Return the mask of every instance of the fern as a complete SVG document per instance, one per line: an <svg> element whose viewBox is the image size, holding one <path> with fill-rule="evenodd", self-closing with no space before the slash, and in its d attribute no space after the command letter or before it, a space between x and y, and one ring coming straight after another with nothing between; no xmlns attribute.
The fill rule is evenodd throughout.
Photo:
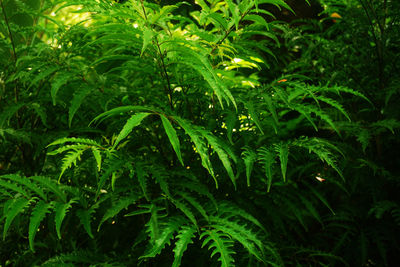
<svg viewBox="0 0 400 267"><path fill-rule="evenodd" d="M150 115L150 113L139 113L134 115L129 119L128 120L121 131L118 135L113 145L112 149L114 149L123 139L129 135L129 134L133 129L135 127L139 125L143 119Z"/></svg>
<svg viewBox="0 0 400 267"><path fill-rule="evenodd" d="M63 159L62 165L61 168L61 172L58 179L60 181L62 176L66 170L72 167L72 165L75 165L76 167L77 160L81 160L81 156L86 149L79 149L77 150L71 151L67 153L67 154ZM76 148L75 146L74 148Z"/></svg>
<svg viewBox="0 0 400 267"><path fill-rule="evenodd" d="M137 197L135 196L131 196L121 199L119 199L116 203L112 205L112 207L108 209L101 220L97 229L97 231L99 231L102 224L107 220L115 216L119 213L124 209L125 209L130 205L135 203L137 199Z"/></svg>
<svg viewBox="0 0 400 267"><path fill-rule="evenodd" d="M200 239L204 239L202 245L202 247L208 246L208 249L212 251L211 256L212 257L217 254L219 254L218 259L221 263L221 266L226 267L234 265L233 253L234 254L233 246L233 242L227 234L219 232L218 230L206 230L200 235Z"/></svg>
<svg viewBox="0 0 400 267"><path fill-rule="evenodd" d="M180 149L180 144L175 130L172 126L168 119L161 115L161 118L163 126L165 130L173 148L178 157L178 158L182 165L184 165Z"/></svg>
<svg viewBox="0 0 400 267"><path fill-rule="evenodd" d="M8 230L12 222L16 216L23 212L25 208L29 206L31 204L32 200L27 199L23 198L17 198L12 201L8 207L7 212L5 217L6 219L3 230L3 241L5 238Z"/></svg>
<svg viewBox="0 0 400 267"><path fill-rule="evenodd" d="M259 158L262 162L264 166L265 173L267 180L267 192L269 192L272 184L273 175L273 171L272 168L275 161L275 154L269 149L263 147L258 150L259 156L258 155Z"/></svg>
<svg viewBox="0 0 400 267"><path fill-rule="evenodd" d="M34 247L34 241L36 234L40 229L39 227L41 222L42 222L46 215L53 208L52 204L48 203L44 201L39 201L35 206L35 207L32 212L30 219L29 228L29 241L30 249L35 252Z"/></svg>
<svg viewBox="0 0 400 267"><path fill-rule="evenodd" d="M92 238L94 238L91 227L91 215L94 211L95 210L91 208L89 209L81 209L77 210L76 214L80 220L80 221L84 228L87 234Z"/></svg>
<svg viewBox="0 0 400 267"><path fill-rule="evenodd" d="M175 1L114 1L104 0L28 1L14 0L1 2L0 75L0 215L3 238L0 248L9 266L68 266L193 265L193 259L199 265L246 266L304 266L365 265L388 266L397 263L397 241L400 212L396 190L398 186L398 97L398 46L400 39L396 26L400 5L397 1L361 1L361 7L353 1L286 1L281 0L209 1L200 0L190 3ZM304 18L306 11L320 11L314 18Z"/></svg>
<svg viewBox="0 0 400 267"><path fill-rule="evenodd" d="M59 239L61 239L62 238L61 233L61 226L64 219L67 213L71 208L73 203L76 203L76 200L72 199L67 203L63 203L57 202L54 204L55 216L55 222L56 232Z"/></svg>
<svg viewBox="0 0 400 267"><path fill-rule="evenodd" d="M175 242L175 246L173 250L174 254L174 261L172 264L173 267L177 267L182 265L181 264L182 257L185 251L186 251L189 244L193 243L193 241L192 240L196 233L196 229L191 227L184 226L183 225L176 236L177 241Z"/></svg>
<svg viewBox="0 0 400 267"><path fill-rule="evenodd" d="M176 233L182 224L179 220L174 220L172 217L161 230L160 228L160 233L154 241L150 244L150 249L149 247L146 253L142 256L139 258L143 258L154 257L161 252L161 251L166 245L170 243L170 241L173 237L174 233Z"/></svg>
<svg viewBox="0 0 400 267"><path fill-rule="evenodd" d="M245 147L243 153L242 151L242 155L246 168L247 186L250 186L250 179L254 164L257 158L257 154L252 150L248 147Z"/></svg>

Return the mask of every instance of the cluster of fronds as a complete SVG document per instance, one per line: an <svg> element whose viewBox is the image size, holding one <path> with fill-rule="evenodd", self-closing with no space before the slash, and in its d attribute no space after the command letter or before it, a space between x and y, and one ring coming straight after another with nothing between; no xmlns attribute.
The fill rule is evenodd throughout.
<svg viewBox="0 0 400 267"><path fill-rule="evenodd" d="M0 264L85 265L105 265L116 266L150 264L161 266L205 266L211 264L224 266L343 265L350 259L346 246L358 247L356 239L360 241L360 264L376 261L389 264L396 242L384 226L400 225L400 205L395 199L375 191L374 179L364 183L359 178L373 170L375 175L391 182L381 187L400 185L393 175L382 166L361 155L373 148L372 141L387 133L395 134L400 125L396 117L380 117L370 124L363 120L344 99L349 99L372 111L376 104L369 93L325 77L325 73L301 72L299 68L307 69L313 60L313 48L323 50L329 39L324 35L310 48L304 47L308 25L300 25L295 31L274 21L273 8L292 10L283 0L205 1L186 2L133 0L120 3L106 0L94 1L37 1L5 0L1 7L4 19L0 25L0 35L9 37L0 42L0 52L9 51L10 56L1 59L0 66L8 66L0 74L0 135L2 139L0 161L0 220L4 243L0 248L6 252L0 255ZM350 204L358 191L366 189L375 200L364 207L365 211ZM289 56L293 47L304 50L303 56L281 59L277 53L283 39ZM279 64L285 64L284 70L265 75L268 68L272 71ZM385 109L397 94L391 89ZM352 151L347 139L361 147ZM375 221L384 221L378 228L371 227ZM314 66L330 65L321 59ZM367 239L376 242L376 246L369 245ZM376 247L378 252L369 252Z"/></svg>

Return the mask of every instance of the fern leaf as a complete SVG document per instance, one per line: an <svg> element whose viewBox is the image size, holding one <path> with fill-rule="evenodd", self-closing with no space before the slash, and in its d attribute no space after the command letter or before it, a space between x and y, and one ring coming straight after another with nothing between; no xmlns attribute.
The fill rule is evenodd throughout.
<svg viewBox="0 0 400 267"><path fill-rule="evenodd" d="M202 162L203 167L207 169L210 174L214 179L216 186L217 189L218 187L218 183L214 174L214 172L208 155L206 146L202 137L199 133L184 120L176 116L174 118L190 137L192 141L195 145L197 153L200 155Z"/></svg>
<svg viewBox="0 0 400 267"><path fill-rule="evenodd" d="M231 111L228 114L228 115L225 122L226 123L227 131L227 136L230 143L233 144L232 133L233 135L233 130L237 121L237 116L235 112Z"/></svg>
<svg viewBox="0 0 400 267"><path fill-rule="evenodd" d="M273 120L275 124L275 128L277 127L279 122L274 102L273 103L272 99L269 95L265 94L262 94L263 98L265 101L267 105L267 107L272 116Z"/></svg>
<svg viewBox="0 0 400 267"><path fill-rule="evenodd" d="M323 96L318 96L317 99L326 103L338 110L349 120L347 121L351 121L351 120L348 114L345 110L343 106L338 102L330 98Z"/></svg>
<svg viewBox="0 0 400 267"><path fill-rule="evenodd" d="M46 109L39 104L37 103L33 103L29 105L41 120L42 124L47 127L50 128L50 127L47 123L47 118Z"/></svg>
<svg viewBox="0 0 400 267"><path fill-rule="evenodd" d="M257 158L257 154L250 148L248 147L244 147L244 151L242 153L243 160L245 164L246 169L247 185L249 188L250 186L250 179L253 167L255 162Z"/></svg>
<svg viewBox="0 0 400 267"><path fill-rule="evenodd" d="M117 202L112 205L112 207L107 210L100 222L97 231L99 232L101 225L107 220L115 216L119 213L124 209L126 209L129 205L133 204L137 201L138 197L136 196L131 196L129 197L123 198L118 200Z"/></svg>
<svg viewBox="0 0 400 267"><path fill-rule="evenodd" d="M167 222L165 227L160 231L160 234L156 240L151 244L150 243L151 246L143 256L139 257L139 259L145 258L154 257L159 254L166 245L169 244L174 235L179 229L182 224L179 220L176 220L172 218Z"/></svg>
<svg viewBox="0 0 400 267"><path fill-rule="evenodd" d="M264 147L258 149L259 158L263 164L267 180L267 192L269 192L272 184L273 174L272 168L275 161L275 155L271 150Z"/></svg>
<svg viewBox="0 0 400 267"><path fill-rule="evenodd" d="M102 170L101 169L101 167L102 159L101 154L98 148L94 147L91 147L92 152L96 161L98 171Z"/></svg>
<svg viewBox="0 0 400 267"><path fill-rule="evenodd" d="M35 184L31 182L29 177L22 177L18 175L14 174L6 174L8 175L4 175L0 176L0 178L5 178L16 182L24 186L32 191L42 198L43 200L47 200L47 197L43 190Z"/></svg>
<svg viewBox="0 0 400 267"><path fill-rule="evenodd" d="M219 231L215 230L207 230L200 234L200 239L204 239L202 244L202 248L208 245L208 249L212 251L211 256L212 258L215 254L219 254L218 261L220 261L222 267L229 267L234 266L234 260L232 256L235 253L233 249L233 242L228 235L224 233L220 233Z"/></svg>
<svg viewBox="0 0 400 267"><path fill-rule="evenodd" d="M63 153L67 151L74 151L85 150L89 148L90 146L83 144L74 144L72 145L64 145L54 150L48 152L47 155L57 155Z"/></svg>
<svg viewBox="0 0 400 267"><path fill-rule="evenodd" d="M305 138L301 138L303 139L296 140L292 143L296 146L302 147L307 149L311 152L318 156L318 157L321 161L325 162L330 166L344 179L344 178L341 172L336 163L336 159L335 157L332 153L327 147L332 148L338 151L340 151L332 145L325 141L319 138L310 138L312 139Z"/></svg>
<svg viewBox="0 0 400 267"><path fill-rule="evenodd" d="M59 239L61 239L61 226L64 219L68 211L72 206L72 204L76 202L76 200L75 199L71 199L68 203L64 203L56 202L54 207L55 211L55 222L56 232Z"/></svg>
<svg viewBox="0 0 400 267"><path fill-rule="evenodd" d="M184 199L188 202L194 207L195 207L200 214L201 214L208 222L209 218L207 214L207 213L201 204L193 197L186 193L185 192L179 191L178 194Z"/></svg>
<svg viewBox="0 0 400 267"><path fill-rule="evenodd" d="M183 167L184 165L180 149L180 143L175 130L169 121L164 115L160 115L164 129L177 156Z"/></svg>
<svg viewBox="0 0 400 267"><path fill-rule="evenodd" d="M260 121L258 117L257 111L256 111L253 103L251 102L247 102L246 105L247 108L252 120L253 120L256 125L260 131L263 136L264 134L263 129L262 129Z"/></svg>
<svg viewBox="0 0 400 267"><path fill-rule="evenodd" d="M227 219L232 218L241 218L257 226L262 230L266 233L266 231L262 224L253 216L252 215L236 205L230 202L224 201L226 202L219 203L219 217L223 217Z"/></svg>
<svg viewBox="0 0 400 267"><path fill-rule="evenodd" d="M66 138L61 138L56 140L48 145L46 146L48 147L56 145L59 145L67 143L84 144L93 146L100 147L100 144L95 141L91 139L83 138L68 137Z"/></svg>
<svg viewBox="0 0 400 267"><path fill-rule="evenodd" d="M236 179L229 159L229 156L230 155L234 160L236 158L232 151L226 146L218 139L214 136L208 132L200 129L200 133L206 138L208 142L212 147L215 152L217 152L217 154L229 176L236 190ZM228 155L227 151L231 152L230 153L229 155Z"/></svg>
<svg viewBox="0 0 400 267"><path fill-rule="evenodd" d="M147 186L146 181L147 173L144 172L143 167L141 164L137 164L136 167L137 179L138 177L139 184L145 197L147 201L150 201L150 198L148 194Z"/></svg>
<svg viewBox="0 0 400 267"><path fill-rule="evenodd" d="M72 165L76 165L77 160L80 160L81 155L82 155L85 150L82 149L80 150L71 151L63 158L62 163L61 172L59 176L58 181L60 181L62 176L66 170L70 168Z"/></svg>
<svg viewBox="0 0 400 267"><path fill-rule="evenodd" d="M257 236L257 235L252 232L250 228L243 225L236 221L231 221L223 218L217 217L213 223L213 228L219 231L223 232L227 234L232 238L239 242L242 246L246 248L249 253L254 256L260 261L264 261L262 253L263 253L264 247L263 243Z"/></svg>
<svg viewBox="0 0 400 267"><path fill-rule="evenodd" d="M94 238L91 227L91 214L95 211L92 209L88 209L90 210L84 209L80 209L78 210L77 210L76 214L80 220L81 223L88 234L91 238Z"/></svg>
<svg viewBox="0 0 400 267"><path fill-rule="evenodd" d="M149 208L151 215L149 222L146 225L148 228L149 235L151 240L150 241L154 243L159 237L160 234L159 231L158 211L157 207L152 203Z"/></svg>
<svg viewBox="0 0 400 267"><path fill-rule="evenodd" d="M197 228L197 221L193 213L188 207L185 203L182 202L175 199L170 198L171 201L175 206L177 208L195 225Z"/></svg>
<svg viewBox="0 0 400 267"><path fill-rule="evenodd" d="M78 110L86 96L90 93L92 89L90 86L86 85L85 85L75 93L71 101L71 103L69 109L69 117L68 122L70 128L71 126L72 120L77 110Z"/></svg>
<svg viewBox="0 0 400 267"><path fill-rule="evenodd" d="M175 243L175 248L173 249L174 255L174 261L172 265L172 267L179 267L181 264L181 262L183 255L187 248L189 244L193 243L192 238L195 236L196 230L195 228L186 226L183 226L179 231L178 235L176 237L177 241Z"/></svg>
<svg viewBox="0 0 400 267"><path fill-rule="evenodd" d="M30 198L30 194L21 188L16 185L16 184L2 180L0 180L0 187L7 188L5 189L10 189L15 192L18 193L19 193L27 198Z"/></svg>
<svg viewBox="0 0 400 267"><path fill-rule="evenodd" d="M119 143L121 141L130 134L134 127L140 125L141 121L145 118L151 114L152 113L138 113L130 117L117 137L113 145L112 149L116 149L115 148Z"/></svg>
<svg viewBox="0 0 400 267"><path fill-rule="evenodd" d="M52 82L51 91L51 96L53 101L53 105L56 105L56 96L60 88L68 82L75 74L71 72L59 72L54 78Z"/></svg>
<svg viewBox="0 0 400 267"><path fill-rule="evenodd" d="M4 225L3 234L3 240L5 240L6 235L9 228L12 222L17 215L23 212L25 208L29 206L32 201L28 199L20 197L13 200L6 211L4 212L6 220Z"/></svg>
<svg viewBox="0 0 400 267"><path fill-rule="evenodd" d="M109 165L104 172L100 177L99 181L97 185L96 195L95 197L96 199L99 197L101 190L104 186L106 182L106 181L113 173L117 171L123 166L124 162L121 160L113 160L107 165Z"/></svg>
<svg viewBox="0 0 400 267"><path fill-rule="evenodd" d="M331 207L326 199L315 189L311 186L310 186L306 183L304 183L310 190L318 199L320 201L328 208L333 215L336 215L334 211Z"/></svg>
<svg viewBox="0 0 400 267"><path fill-rule="evenodd" d="M89 126L94 123L96 122L100 122L105 119L115 115L117 115L128 112L137 111L152 111L151 109L141 106L123 106L121 107L117 107L102 113L95 117L89 124Z"/></svg>
<svg viewBox="0 0 400 267"><path fill-rule="evenodd" d="M289 147L287 143L282 143L282 142L278 144L280 145L275 146L278 153L281 165L281 170L284 183L285 181L286 183L286 174L288 161L289 151Z"/></svg>
<svg viewBox="0 0 400 267"><path fill-rule="evenodd" d="M59 66L51 66L44 70L39 72L31 82L30 86L34 85L35 84L39 81L45 78L53 73L59 69Z"/></svg>
<svg viewBox="0 0 400 267"><path fill-rule="evenodd" d="M142 56L147 47L154 35L153 31L150 29L146 27L143 31L143 44L140 55Z"/></svg>
<svg viewBox="0 0 400 267"><path fill-rule="evenodd" d="M202 184L193 182L186 182L180 185L184 187L191 191L193 191L199 194L200 195L207 197L213 204L216 210L218 210L218 204L214 196L209 191L207 187Z"/></svg>
<svg viewBox="0 0 400 267"><path fill-rule="evenodd" d="M60 189L60 186L50 179L46 177L40 176L33 176L29 178L31 179L38 182L39 183L47 190L51 191L56 195L64 202L66 202L67 197L65 193Z"/></svg>
<svg viewBox="0 0 400 267"><path fill-rule="evenodd" d="M49 213L51 208L53 208L52 204L51 203L47 203L44 201L40 200L36 205L31 214L29 226L29 242L30 248L34 253L34 239L39 229L40 224L46 216L47 213Z"/></svg>

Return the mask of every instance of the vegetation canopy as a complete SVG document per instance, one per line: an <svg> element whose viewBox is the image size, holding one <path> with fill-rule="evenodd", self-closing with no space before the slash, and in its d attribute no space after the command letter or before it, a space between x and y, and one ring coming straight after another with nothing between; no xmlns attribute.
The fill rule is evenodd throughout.
<svg viewBox="0 0 400 267"><path fill-rule="evenodd" d="M398 191L400 187L399 111L400 35L400 5L399 1L345 0L296 1L270 0L122 1L100 0L1 0L0 37L0 220L0 266L348 266L392 266L399 261L400 207Z"/></svg>

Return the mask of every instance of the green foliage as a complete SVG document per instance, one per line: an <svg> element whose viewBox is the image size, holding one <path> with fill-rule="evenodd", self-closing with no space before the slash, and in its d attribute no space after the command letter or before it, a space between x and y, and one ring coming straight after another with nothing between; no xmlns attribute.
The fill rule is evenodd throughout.
<svg viewBox="0 0 400 267"><path fill-rule="evenodd" d="M396 1L342 0L320 1L324 9L318 19L286 23L276 20L280 15L296 10L291 1L273 0L213 1L90 1L43 1L5 0L1 3L0 37L0 152L0 229L3 233L3 242L0 246L0 266L12 266L327 266L392 266L398 262L400 227L398 131L400 127L398 107L398 56L400 35L397 29L400 6Z"/></svg>

